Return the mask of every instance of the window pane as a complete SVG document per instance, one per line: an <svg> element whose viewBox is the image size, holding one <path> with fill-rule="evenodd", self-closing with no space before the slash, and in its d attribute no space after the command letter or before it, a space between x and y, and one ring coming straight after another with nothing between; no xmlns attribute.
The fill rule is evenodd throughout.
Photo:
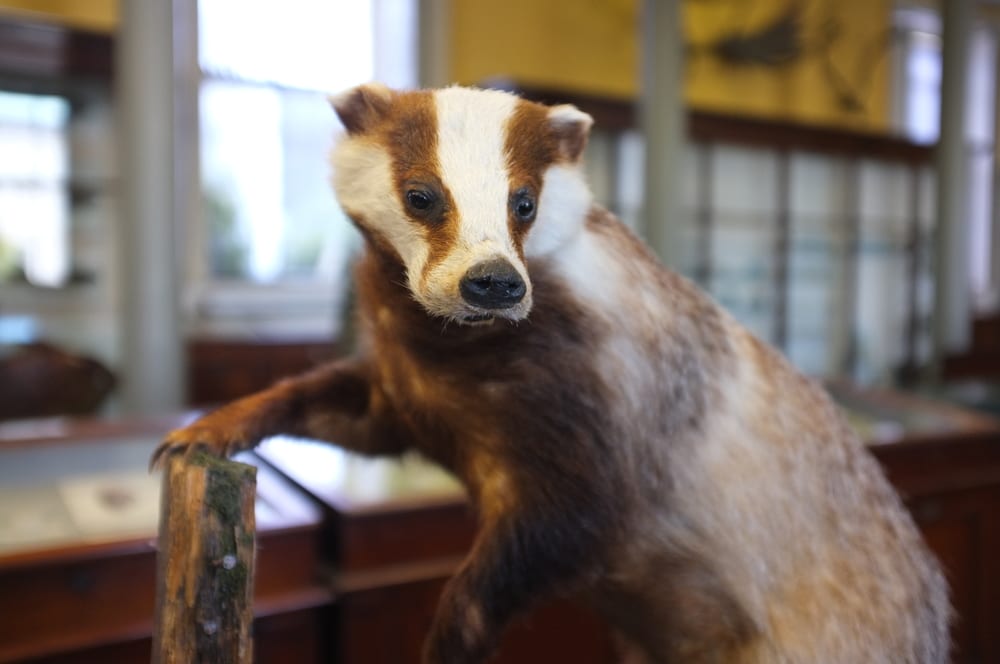
<svg viewBox="0 0 1000 664"><path fill-rule="evenodd" d="M64 99L57 97L0 92L0 224L0 282L25 280L36 285L53 287L64 284L70 272L67 180L68 154L66 127L69 114L69 103Z"/></svg>
<svg viewBox="0 0 1000 664"><path fill-rule="evenodd" d="M277 84L288 87L334 92L373 78L373 16L370 0L284 0L280 3L263 0L203 0L199 2L200 60L202 70L210 75Z"/></svg>
<svg viewBox="0 0 1000 664"><path fill-rule="evenodd" d="M330 188L327 155L337 125L335 117L323 95L220 81L206 81L201 88L202 128L202 172L205 220L209 237L211 275L222 278L247 278L258 282L296 276L316 276L334 272L346 257L347 225Z"/></svg>
<svg viewBox="0 0 1000 664"><path fill-rule="evenodd" d="M373 20L369 1L294 0L280 4L239 0L204 0L199 4L201 64L204 75L200 93L201 119L201 154L204 209L211 277L263 282L293 278L311 278L340 271L345 263L351 232L329 186L328 153L339 124L325 96L373 78Z"/></svg>

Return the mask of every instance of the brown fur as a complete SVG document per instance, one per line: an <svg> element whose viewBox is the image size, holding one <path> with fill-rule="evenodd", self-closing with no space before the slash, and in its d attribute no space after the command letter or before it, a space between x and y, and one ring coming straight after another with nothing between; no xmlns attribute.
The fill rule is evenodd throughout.
<svg viewBox="0 0 1000 664"><path fill-rule="evenodd" d="M525 188L537 197L542 188L542 176L545 169L559 159L558 140L554 133L546 127L545 118L548 110L543 106L520 100L508 124L505 149L508 163L510 187L513 192ZM508 207L508 227L519 253L523 257L523 244L530 226L515 218L513 212Z"/></svg>
<svg viewBox="0 0 1000 664"><path fill-rule="evenodd" d="M368 102L371 118L364 121L355 117L360 114L356 109L362 103L351 97L348 102L352 120L345 123L351 133L363 133L367 139L387 147L392 157L394 182L401 206L410 213L410 218L425 229L425 236L431 248L424 274L428 273L448 255L455 242L459 220L449 189L438 177L437 156L436 114L431 94L425 91L407 92L392 92L388 95L392 103L371 100L383 98L368 92L363 95ZM406 207L405 192L415 185L426 187L440 197L440 205L428 214L415 214ZM358 226L365 230L364 211L347 211Z"/></svg>
<svg viewBox="0 0 1000 664"><path fill-rule="evenodd" d="M627 662L938 663L947 659L947 597L943 578L881 472L822 389L757 340L684 279L662 268L648 250L609 212L593 206L573 247L544 258L527 259L534 300L528 320L492 319L476 325L448 324L426 312L410 291L400 254L372 230L356 276L363 347L356 359L335 363L219 409L167 438L156 455L203 446L223 455L252 446L268 435L287 433L329 441L366 454L391 454L413 447L457 474L467 486L483 524L474 548L445 591L424 656L429 664L470 664L488 659L505 624L539 599L572 592L588 598L620 632ZM338 103L349 130L357 126L363 140L388 141L397 193L414 177L432 183L435 176L430 112L420 96L382 104L383 96L363 88ZM551 128L543 107L518 104L506 131L511 188L543 186L546 165L575 160L585 141L586 126ZM425 219L410 219L425 230L435 252L451 250ZM601 275L590 290L576 281L595 271ZM351 212L365 232L365 210Z"/></svg>
<svg viewBox="0 0 1000 664"><path fill-rule="evenodd" d="M436 116L431 95L427 92L397 93L398 98L374 138L389 148L394 166L394 177L404 210L407 209L404 194L414 183L426 186L440 197L441 205L431 216L411 214L411 218L424 226L431 251L424 271L425 275L447 256L454 244L460 220L447 187L437 175L437 138L433 128L436 124Z"/></svg>

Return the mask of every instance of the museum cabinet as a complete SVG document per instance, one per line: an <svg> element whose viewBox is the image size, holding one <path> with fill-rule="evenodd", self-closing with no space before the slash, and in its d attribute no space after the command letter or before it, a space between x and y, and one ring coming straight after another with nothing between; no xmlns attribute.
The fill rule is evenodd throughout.
<svg viewBox="0 0 1000 664"><path fill-rule="evenodd" d="M155 543L160 489L159 474L150 475L147 468L149 456L162 433L180 420L166 419L156 422L109 425L90 422L74 424L59 420L0 424L0 617L0 662L90 663L149 662L155 591ZM258 542L254 629L257 662L320 662L332 594L317 572L321 566L318 543L322 533L322 514L316 504L279 474L263 465L258 471L256 509ZM240 460L255 463L253 455L243 455Z"/></svg>
<svg viewBox="0 0 1000 664"><path fill-rule="evenodd" d="M356 664L402 664L416 662L442 586L460 563L475 534L475 521L459 485L450 476L414 456L397 461L366 459L315 443L274 437L241 459L259 466L257 513L259 532L254 629L258 662L334 662ZM146 474L145 463L159 435L180 420L168 418L155 422L110 425L90 422L0 425L0 616L0 662L148 662L153 610L158 477ZM925 537L947 571L957 615L953 629L956 662L1000 662L1000 478L1000 423L948 404L887 392L878 393L834 385L833 391L904 498ZM568 598L538 607L505 634L499 663L526 664L561 661L600 664L615 662L611 637L595 614Z"/></svg>

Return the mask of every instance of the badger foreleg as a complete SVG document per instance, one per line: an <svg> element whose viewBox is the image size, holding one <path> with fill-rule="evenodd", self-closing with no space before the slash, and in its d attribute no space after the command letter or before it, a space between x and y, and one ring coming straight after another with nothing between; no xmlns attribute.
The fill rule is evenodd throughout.
<svg viewBox="0 0 1000 664"><path fill-rule="evenodd" d="M523 613L538 602L560 594L571 594L586 587L599 574L600 562L599 547L595 546L593 522L587 522L583 513L535 503L529 506L507 512L493 522L485 521L470 555L445 588L424 653L424 664L477 664L487 661L497 646L502 632L511 619Z"/></svg>
<svg viewBox="0 0 1000 664"><path fill-rule="evenodd" d="M187 426L170 432L157 448L151 459L151 467L157 467L167 454L188 453L198 449L220 456L228 456L253 447L267 437L281 434L325 441L366 454L398 453L407 446L408 437L376 385L372 382L368 365L357 361L343 361L329 364L304 374L278 382L273 386L211 411Z"/></svg>

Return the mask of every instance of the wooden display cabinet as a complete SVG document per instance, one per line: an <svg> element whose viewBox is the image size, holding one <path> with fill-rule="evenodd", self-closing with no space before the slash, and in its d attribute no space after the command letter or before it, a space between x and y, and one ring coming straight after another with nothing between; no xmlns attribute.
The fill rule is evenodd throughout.
<svg viewBox="0 0 1000 664"><path fill-rule="evenodd" d="M326 341L310 340L291 340L273 341L191 338L186 343L187 379L186 392L189 404L197 407L228 402L265 388L284 377L307 371L326 361L333 359L340 352L337 344Z"/></svg>
<svg viewBox="0 0 1000 664"><path fill-rule="evenodd" d="M35 427L0 425L0 617L0 662L65 664L149 662L154 608L159 477L145 471L151 451L168 426L167 421L117 427L88 423L73 426L53 420ZM258 528L257 576L255 582L255 650L257 663L315 662L325 660L324 628L333 598L320 573L321 514L317 506L279 474L265 466L259 468L256 513ZM251 454L239 460L259 464Z"/></svg>
<svg viewBox="0 0 1000 664"><path fill-rule="evenodd" d="M255 644L258 662L332 662L342 664L416 664L443 585L463 559L475 535L475 521L460 485L445 473L413 456L399 461L362 458L325 445L274 437L243 459L259 464L258 489L259 552L256 585ZM140 519L142 500L130 502L128 492L157 495L156 480L145 475L145 463L157 438L177 422L176 418L108 431L106 426L83 423L42 435L0 424L0 616L0 662L148 662L153 600L155 508ZM949 405L893 393L862 392L837 384L831 387L902 495L926 539L948 573L956 614L954 662L1000 662L1000 484L1000 423ZM580 664L609 664L616 661L609 632L591 612L568 599L541 606L507 630L501 649L500 664L570 661ZM124 504L111 524L81 510L96 495L106 502ZM29 519L32 541L18 540L11 519ZM78 522L86 532L59 530L60 518ZM118 480L104 491L94 489L109 478Z"/></svg>

